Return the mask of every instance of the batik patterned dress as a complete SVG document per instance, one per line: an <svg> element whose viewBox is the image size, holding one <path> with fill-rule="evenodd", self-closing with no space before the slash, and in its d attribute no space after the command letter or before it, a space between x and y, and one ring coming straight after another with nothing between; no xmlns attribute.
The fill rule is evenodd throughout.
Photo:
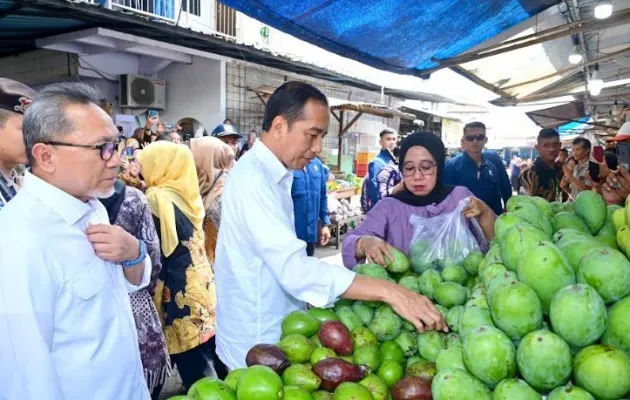
<svg viewBox="0 0 630 400"><path fill-rule="evenodd" d="M177 233L179 241L173 253L167 257L162 256L162 264L163 268L160 274L154 298L160 314L169 352L171 355L183 353L204 343L214 336L216 320L216 289L212 268L205 251L205 238L203 230L195 228L179 209L175 206L175 217ZM154 216L157 233L161 232L159 219Z"/></svg>
<svg viewBox="0 0 630 400"><path fill-rule="evenodd" d="M140 240L145 242L147 249L147 254L150 258L152 263L151 283L148 287L130 294L131 305L138 333L139 346L143 368L149 391L153 391L155 387L165 382L171 371L170 360L159 316L152 298L161 269L161 254L160 245L153 218L143 194L137 189L127 186L125 192L125 197L116 218L115 223Z"/></svg>

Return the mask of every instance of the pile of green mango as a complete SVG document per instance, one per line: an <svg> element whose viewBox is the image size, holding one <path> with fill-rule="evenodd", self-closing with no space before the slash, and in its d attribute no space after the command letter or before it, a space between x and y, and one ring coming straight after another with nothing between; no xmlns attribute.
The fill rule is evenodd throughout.
<svg viewBox="0 0 630 400"><path fill-rule="evenodd" d="M428 243L418 244L408 256L396 250L388 265L364 264L354 267L358 274L395 282L432 300L449 325L450 333L430 331L419 333L387 305L376 302L340 300L330 309L313 308L289 314L282 323L283 336L277 346L286 356L290 366L280 373L259 365L232 371L224 383L205 377L185 398L199 400L371 400L402 399L393 388L404 379L415 376L429 383L434 400L531 400L545 398L549 400L611 400L628 398L630 394L630 264L627 255L630 250L630 207L608 206L596 192L582 192L573 203L549 203L542 198L515 196L507 203L507 211L495 222L495 235L488 253L472 252L460 263L427 266L414 263L414 252L421 253ZM365 366L369 373L360 381L343 383L334 390L325 390L314 365L331 358L341 359L350 364ZM343 355L323 345L318 334L326 321L339 321L349 331L352 352Z"/></svg>

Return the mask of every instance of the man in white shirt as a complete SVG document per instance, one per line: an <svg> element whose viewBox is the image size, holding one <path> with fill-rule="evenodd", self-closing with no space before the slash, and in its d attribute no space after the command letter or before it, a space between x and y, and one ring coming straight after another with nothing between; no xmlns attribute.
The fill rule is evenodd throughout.
<svg viewBox="0 0 630 400"><path fill-rule="evenodd" d="M25 113L23 129L27 154L32 170L26 173L23 187L0 214L0 399L95 400L144 400L150 398L142 372L135 326L128 294L149 284L151 267L145 245L119 227L110 225L106 210L96 198L111 196L120 161L118 153L118 132L110 117L97 105L101 95L92 87L79 83L62 83L46 87Z"/></svg>
<svg viewBox="0 0 630 400"><path fill-rule="evenodd" d="M246 353L254 345L260 343L275 343L281 338L280 324L285 315L292 311L305 308L307 303L317 307L331 305L340 297L361 300L376 300L389 303L396 312L411 322L419 329L446 329L446 325L438 312L428 299L391 282L360 276L347 269L325 263L306 255L306 243L296 238L291 190L293 178L292 170L301 170L322 151L322 141L328 130L329 110L326 97L315 87L301 82L288 82L279 87L270 98L266 106L262 137L231 171L222 198L222 216L215 261L215 278L217 289L217 325L216 336L217 354L229 369L244 367Z"/></svg>

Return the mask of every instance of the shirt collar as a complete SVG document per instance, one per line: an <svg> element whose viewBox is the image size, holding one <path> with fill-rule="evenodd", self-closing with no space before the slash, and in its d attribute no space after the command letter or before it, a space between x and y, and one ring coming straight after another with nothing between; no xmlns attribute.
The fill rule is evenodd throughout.
<svg viewBox="0 0 630 400"><path fill-rule="evenodd" d="M283 165L280 161L262 141L258 139L255 143L251 151L253 152L255 156L259 159L276 184L280 183L285 178L288 176L292 176L292 172Z"/></svg>
<svg viewBox="0 0 630 400"><path fill-rule="evenodd" d="M73 225L83 218L88 213L93 210L89 202L83 202L45 181L34 175L29 171L25 171L24 183L21 190L27 192L36 197L43 203L47 205L63 218L66 223Z"/></svg>
<svg viewBox="0 0 630 400"><path fill-rule="evenodd" d="M467 151L464 151L463 154L464 160L473 164L476 166L477 166L476 161L471 158ZM486 161L483 151L481 154L481 163L479 166L483 165L487 162Z"/></svg>
<svg viewBox="0 0 630 400"><path fill-rule="evenodd" d="M398 164L397 160L395 158L391 152L387 149L382 148L379 154L379 155L384 158L389 162L396 164Z"/></svg>

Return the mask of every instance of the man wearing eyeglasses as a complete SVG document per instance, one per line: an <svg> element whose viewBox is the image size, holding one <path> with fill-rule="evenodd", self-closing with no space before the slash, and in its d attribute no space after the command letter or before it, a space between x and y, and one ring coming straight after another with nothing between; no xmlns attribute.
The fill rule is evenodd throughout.
<svg viewBox="0 0 630 400"><path fill-rule="evenodd" d="M0 214L0 352L3 361L0 365L0 399L35 399L43 397L53 400L74 400L149 399L139 354L137 335L128 294L148 285L151 268L145 245L119 227L110 225L107 212L97 198L111 197L121 161L117 151L119 134L112 120L98 105L100 93L90 86L80 83L59 83L43 89L24 115L23 131L26 151L31 169L25 173L24 183L19 192Z"/></svg>
<svg viewBox="0 0 630 400"><path fill-rule="evenodd" d="M484 151L485 144L487 143L486 128L482 122L471 122L464 127L461 143L463 153L447 162L445 166L444 177L444 184L449 185L462 186L466 187L477 197L487 204L499 216L504 210L505 205L512 194L510 181L503 163L496 153Z"/></svg>
<svg viewBox="0 0 630 400"><path fill-rule="evenodd" d="M21 177L15 166L27 164L26 155L22 133L23 114L37 95L35 91L23 84L6 78L0 78L0 210L16 195Z"/></svg>

